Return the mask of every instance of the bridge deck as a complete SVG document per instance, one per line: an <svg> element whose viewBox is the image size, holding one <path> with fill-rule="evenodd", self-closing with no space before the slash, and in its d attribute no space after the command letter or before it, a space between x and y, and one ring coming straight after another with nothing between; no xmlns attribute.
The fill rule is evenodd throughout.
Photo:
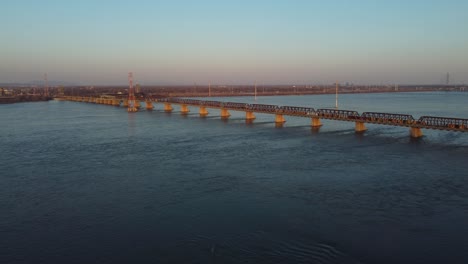
<svg viewBox="0 0 468 264"><path fill-rule="evenodd" d="M173 104L177 104L190 106L223 109L234 111L239 111L272 114L277 114L291 116L314 118L343 121L385 125L394 126L408 127L463 132L468 132L468 119L444 117L427 116L423 116L416 120L412 115L391 113L367 112L360 114L356 111L350 110L326 109L316 109L308 107L288 106L257 104L252 104L233 102L209 101L189 99L169 98L163 99L154 99L153 102L165 102Z"/></svg>

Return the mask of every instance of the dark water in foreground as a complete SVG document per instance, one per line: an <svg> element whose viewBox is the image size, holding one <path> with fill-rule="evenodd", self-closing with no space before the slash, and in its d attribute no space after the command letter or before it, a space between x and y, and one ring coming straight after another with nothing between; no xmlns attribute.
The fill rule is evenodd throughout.
<svg viewBox="0 0 468 264"><path fill-rule="evenodd" d="M286 127L275 129L272 115L258 115L254 124L245 124L242 113L231 112L232 118L226 122L220 121L216 110L207 119L198 118L195 110L186 118L177 113L167 114L160 111L127 114L123 108L72 102L41 102L0 106L0 263L390 263L468 263L468 134L426 130L424 139L416 141L409 140L407 129L382 126L368 126L369 130L364 136L355 135L352 123L325 121L319 133L311 131L308 119L287 117ZM445 116L468 117L467 93L428 93L420 94L340 95L342 107L360 111L384 111ZM324 107L335 104L333 96L259 98L259 103ZM251 100L251 98L227 98L231 101Z"/></svg>

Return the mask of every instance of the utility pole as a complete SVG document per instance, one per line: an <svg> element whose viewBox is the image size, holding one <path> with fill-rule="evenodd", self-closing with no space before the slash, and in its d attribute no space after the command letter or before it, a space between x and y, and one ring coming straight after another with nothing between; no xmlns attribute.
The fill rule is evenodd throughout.
<svg viewBox="0 0 468 264"><path fill-rule="evenodd" d="M257 100L257 81L255 81L254 90L254 98L256 102Z"/></svg>
<svg viewBox="0 0 468 264"><path fill-rule="evenodd" d="M47 73L45 73L44 76L45 86L44 91L45 97L48 97L49 95L48 88L48 84Z"/></svg>
<svg viewBox="0 0 468 264"><path fill-rule="evenodd" d="M339 85L337 80L336 82L336 89L335 104L335 108L338 109L338 87Z"/></svg>

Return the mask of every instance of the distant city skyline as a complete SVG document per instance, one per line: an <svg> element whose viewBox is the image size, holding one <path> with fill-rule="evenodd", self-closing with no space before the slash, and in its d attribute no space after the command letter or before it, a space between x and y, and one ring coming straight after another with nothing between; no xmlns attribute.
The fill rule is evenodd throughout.
<svg viewBox="0 0 468 264"><path fill-rule="evenodd" d="M147 85L231 84L249 84L254 82L268 84L329 84L336 81L363 84L445 84L449 72L451 84L468 83L468 37L466 33L468 2L459 0L439 1L434 0L394 1L365 0L359 1L334 0L330 1L245 1L217 1L211 0L189 1L88 1L19 0L2 3L0 55L0 83L22 83L40 79L47 72L49 80L84 85L126 85L128 72L134 72L136 82Z"/></svg>

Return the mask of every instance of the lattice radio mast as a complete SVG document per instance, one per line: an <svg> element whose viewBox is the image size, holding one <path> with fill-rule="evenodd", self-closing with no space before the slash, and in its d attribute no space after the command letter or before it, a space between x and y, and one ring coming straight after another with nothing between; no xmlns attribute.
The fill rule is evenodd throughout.
<svg viewBox="0 0 468 264"><path fill-rule="evenodd" d="M133 73L131 72L128 73L129 87L128 106L128 112L137 112L136 102L135 97L133 83Z"/></svg>

